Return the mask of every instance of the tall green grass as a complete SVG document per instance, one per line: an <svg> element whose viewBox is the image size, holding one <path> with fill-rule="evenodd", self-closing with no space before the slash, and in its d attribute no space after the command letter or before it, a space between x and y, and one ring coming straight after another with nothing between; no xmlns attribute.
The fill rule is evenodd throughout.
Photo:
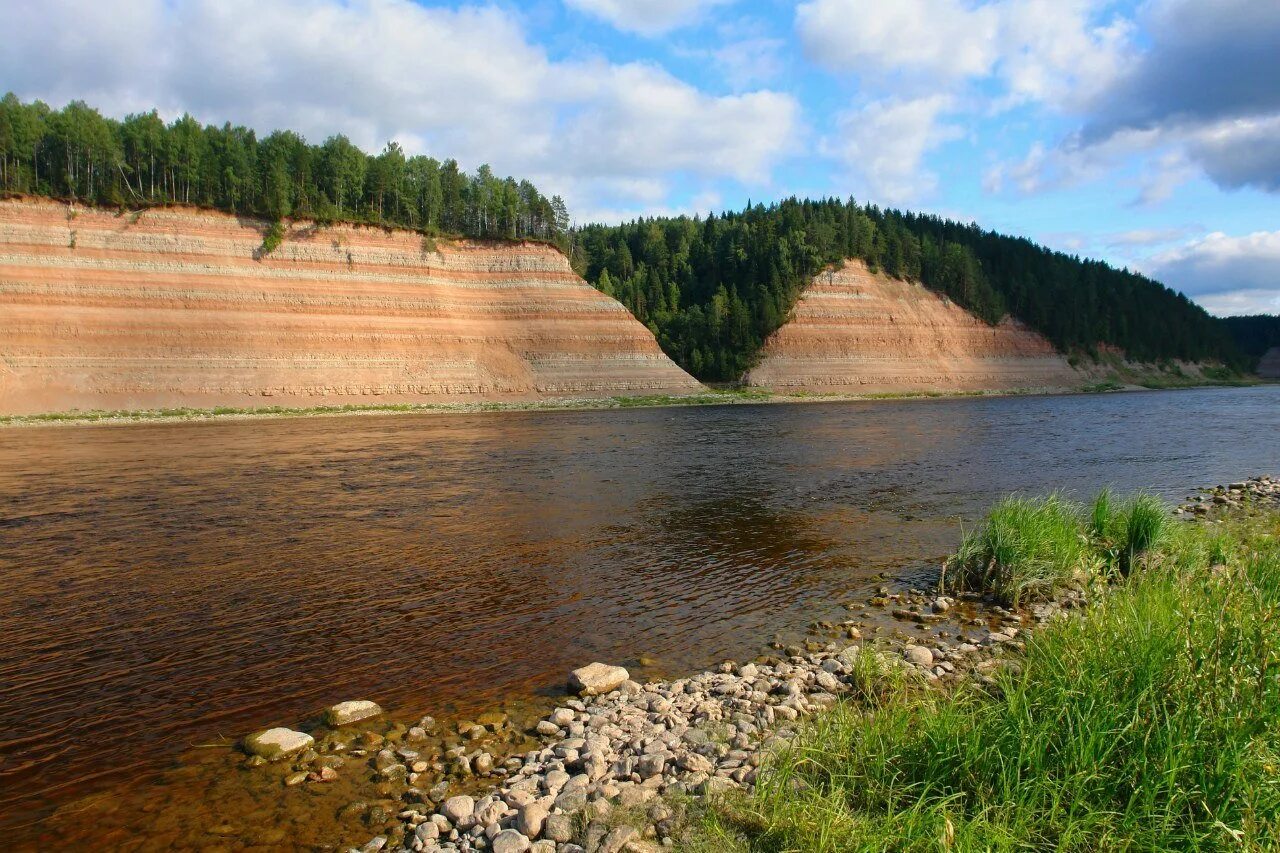
<svg viewBox="0 0 1280 853"><path fill-rule="evenodd" d="M1073 581L1086 579L1095 569L1093 555L1082 529L1080 507L1057 494L1039 498L1009 497L997 503L977 530L965 536L957 553L946 563L943 584L956 591L982 591L1012 605L1050 596L1054 590Z"/></svg>
<svg viewBox="0 0 1280 853"><path fill-rule="evenodd" d="M998 502L977 529L965 536L957 553L946 562L942 584L953 591L979 591L1011 605L1050 598L1060 589L1112 570L1127 574L1135 562L1160 545L1169 525L1168 511L1157 497L1140 493L1118 503L1107 489L1102 491L1087 509L1056 493L1040 498L1010 497Z"/></svg>
<svg viewBox="0 0 1280 853"><path fill-rule="evenodd" d="M970 684L951 693L905 688L871 708L847 701L816 719L766 770L754 794L727 799L709 811L692 846L708 850L790 851L1081 851L1280 850L1280 515L1251 519L1225 531L1196 524L1153 523L1156 502L1142 496L1115 506L1108 494L1104 507L1076 517L1098 564L1127 559L1132 571L1081 615L1048 624L1030 635L1020 667L1000 671L992 689ZM1055 542L1066 543L1063 506L1051 500ZM1005 504L993 516L1021 518L1027 504ZM1073 544L1060 562L1072 566L1080 558Z"/></svg>

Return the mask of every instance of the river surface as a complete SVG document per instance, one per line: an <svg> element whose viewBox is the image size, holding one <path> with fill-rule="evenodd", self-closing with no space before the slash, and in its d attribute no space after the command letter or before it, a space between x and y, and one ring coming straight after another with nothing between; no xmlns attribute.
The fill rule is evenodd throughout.
<svg viewBox="0 0 1280 853"><path fill-rule="evenodd" d="M795 633L878 583L881 572L925 571L956 545L961 525L1006 492L1062 489L1084 497L1099 487L1148 488L1176 500L1194 487L1280 471L1280 386L1098 395L460 415L382 416L0 430L0 824L18 846L49 835L51 810L66 814L82 796L126 786L132 797L160 799L165 786L148 784L198 743L271 725L294 725L331 702L368 697L405 716L476 709L499 698L557 691L568 669L592 660L634 664L642 653L673 673L756 654L773 635ZM133 820L134 840L146 837L146 820Z"/></svg>

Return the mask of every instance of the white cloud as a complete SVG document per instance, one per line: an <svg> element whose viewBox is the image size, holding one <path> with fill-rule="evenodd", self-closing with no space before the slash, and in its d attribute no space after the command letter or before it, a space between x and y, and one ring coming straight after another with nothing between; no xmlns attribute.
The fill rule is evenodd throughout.
<svg viewBox="0 0 1280 853"><path fill-rule="evenodd" d="M765 90L717 98L650 64L551 60L540 46L531 43L515 17L498 7L426 8L408 0L217 0L47 0L6 9L6 23L24 35L0 52L0 80L22 98L41 98L58 105L79 97L113 115L157 106L171 117L186 109L202 121L243 123L262 132L283 128L297 129L314 142L340 132L370 150L395 137L412 151L457 158L468 169L488 161L496 171L534 179L546 193L563 193L573 207L597 205L596 192L608 193L621 204L653 204L653 188L676 180L710 185L725 179L766 183L775 164L794 148L800 112L793 97Z"/></svg>
<svg viewBox="0 0 1280 853"><path fill-rule="evenodd" d="M711 8L732 3L736 0L564 0L567 6L603 19L618 29L647 36L662 35L680 27L699 22Z"/></svg>
<svg viewBox="0 0 1280 853"><path fill-rule="evenodd" d="M893 203L909 201L928 193L935 187L937 179L933 172L923 167L925 153L962 134L958 128L941 123L940 116L953 104L946 95L934 95L917 99L877 101L842 113L837 119L836 134L822 142L823 153L840 161L849 172L863 181L875 199Z"/></svg>
<svg viewBox="0 0 1280 853"><path fill-rule="evenodd" d="M997 14L991 7L972 8L960 0L897 0L888 3L877 0L809 0L798 7L795 20L803 43L810 57L832 70L886 72L908 70L950 78L988 74L996 59Z"/></svg>
<svg viewBox="0 0 1280 853"><path fill-rule="evenodd" d="M1002 106L1030 100L1065 106L1085 98L1113 79L1120 69L1132 28L1124 21L1095 24L1100 0L1017 0L980 4L957 0L808 0L797 9L796 24L808 56L831 70L913 77L934 88L995 76L1005 89Z"/></svg>
<svg viewBox="0 0 1280 853"><path fill-rule="evenodd" d="M1214 313L1273 313L1280 309L1280 231L1262 231L1236 237L1217 232L1153 256L1144 266L1150 274L1185 293Z"/></svg>
<svg viewBox="0 0 1280 853"><path fill-rule="evenodd" d="M1201 173L1225 190L1249 188L1280 194L1280 88L1274 84L1280 69L1280 4L1272 0L1222 0L1213 4L1197 0L1149 0L1140 7L1134 23L1119 22L1091 32L1096 42L1107 48L1098 56L1068 47L1065 54L1079 56L1068 64L1052 62L1059 70L1077 67L1057 102L1084 116L1080 128L1064 137L1051 157L1034 150L1026 163L1004 168L1027 170L1038 157L1051 172L1065 161L1104 163L1135 139L1142 139L1148 162L1139 201L1156 205L1168 199L1176 187ZM1131 31L1140 28L1147 47L1123 53ZM1035 184L1034 191L1057 184L1050 173L1023 183ZM1067 26L1062 44L1077 41L1081 28ZM1090 179L1109 173L1105 167L1082 177ZM1025 9L1046 0L1024 0L1019 5ZM1053 12L1044 8L1037 16L1050 22Z"/></svg>

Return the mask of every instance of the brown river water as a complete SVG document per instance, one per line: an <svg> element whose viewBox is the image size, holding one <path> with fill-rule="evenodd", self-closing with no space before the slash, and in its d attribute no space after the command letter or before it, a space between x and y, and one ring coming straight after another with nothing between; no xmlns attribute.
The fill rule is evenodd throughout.
<svg viewBox="0 0 1280 853"><path fill-rule="evenodd" d="M799 635L811 621L840 615L840 602L869 593L884 572L924 578L958 540L960 527L1002 493L1062 489L1083 496L1102 486L1152 489L1174 500L1195 487L1280 470L1280 386L1099 395L458 415L416 415L0 429L0 827L8 849L60 849L70 841L96 849L284 849L315 843L349 790L313 794L246 783L230 750L198 748L269 725L298 725L334 701L370 697L403 719L471 712L501 701L556 694L568 669L594 659L636 666L641 654L658 660L653 672L676 673L756 655L774 635ZM229 822L264 829L256 842L205 830Z"/></svg>

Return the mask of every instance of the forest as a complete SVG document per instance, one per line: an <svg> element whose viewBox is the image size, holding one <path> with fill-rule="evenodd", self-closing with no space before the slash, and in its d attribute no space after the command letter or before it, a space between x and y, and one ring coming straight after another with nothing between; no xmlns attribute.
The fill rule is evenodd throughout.
<svg viewBox="0 0 1280 853"><path fill-rule="evenodd" d="M664 350L685 369L705 381L733 381L750 367L765 339L782 324L807 281L828 265L857 257L887 275L919 281L993 324L1009 313L1043 333L1061 352L1088 357L1103 343L1120 348L1137 361L1214 360L1239 368L1246 362L1223 325L1188 298L1140 274L1052 251L1025 239L1005 236L968 224L831 198L816 201L792 199L769 205L749 205L744 211L699 217L647 218L616 226L588 225L573 230L570 255L577 271L603 291L619 299L656 334Z"/></svg>
<svg viewBox="0 0 1280 853"><path fill-rule="evenodd" d="M315 146L290 130L275 131L259 139L254 130L229 124L203 125L188 114L166 124L155 110L116 120L77 100L58 111L39 101L24 104L11 92L0 99L0 191L32 194L110 206L133 207L179 203L197 205L277 221L288 217L403 227L431 234L486 238L557 240L569 226L567 209L559 197L546 198L530 181L496 177L486 165L470 175L460 170L456 160L407 155L392 141L378 155L369 155L338 134Z"/></svg>
<svg viewBox="0 0 1280 853"><path fill-rule="evenodd" d="M1269 349L1280 346L1280 315L1250 315L1222 318L1223 322L1233 337L1237 345L1247 358L1251 368L1256 366L1258 362Z"/></svg>

